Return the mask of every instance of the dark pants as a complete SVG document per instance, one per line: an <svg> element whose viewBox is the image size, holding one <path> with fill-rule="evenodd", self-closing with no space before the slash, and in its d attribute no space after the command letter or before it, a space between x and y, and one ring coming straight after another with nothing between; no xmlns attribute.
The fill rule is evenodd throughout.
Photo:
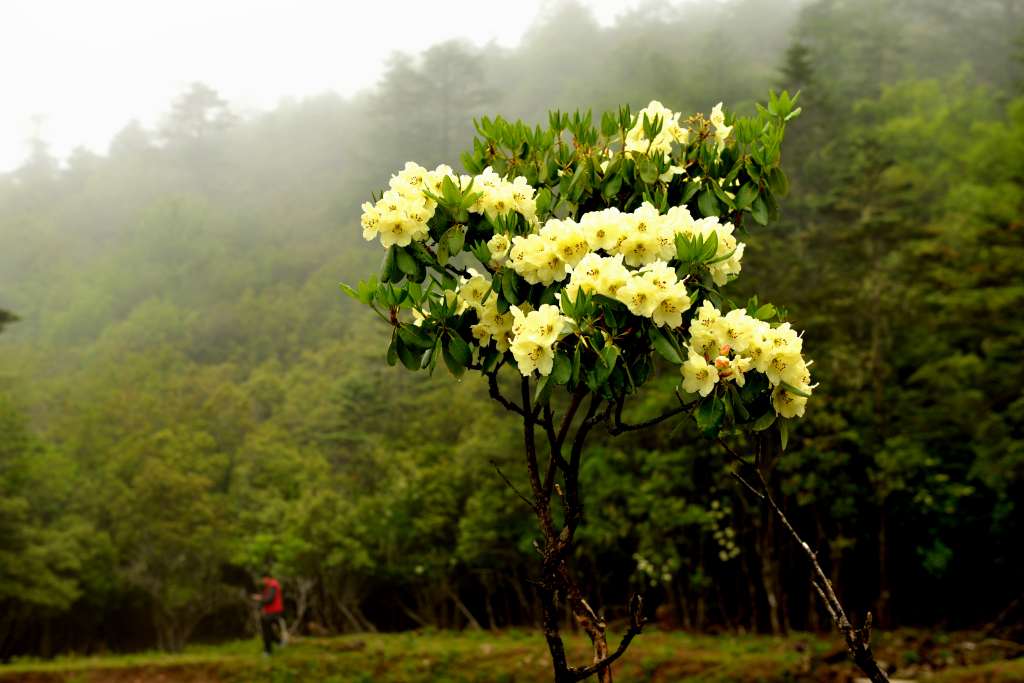
<svg viewBox="0 0 1024 683"><path fill-rule="evenodd" d="M280 643L281 639L277 630L278 622L281 616L280 614L261 614L261 628L264 647L264 653L271 654L274 642Z"/></svg>

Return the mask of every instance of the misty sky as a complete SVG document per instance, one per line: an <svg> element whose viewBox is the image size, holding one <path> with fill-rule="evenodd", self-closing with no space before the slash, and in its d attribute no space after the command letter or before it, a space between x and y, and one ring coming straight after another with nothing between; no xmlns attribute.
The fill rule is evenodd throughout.
<svg viewBox="0 0 1024 683"><path fill-rule="evenodd" d="M61 159L78 144L104 154L111 137L134 117L147 126L154 125L176 95L197 79L213 86L241 112L270 108L283 97L309 95L331 90L348 95L374 84L388 55L397 50L416 52L445 39L462 37L481 45L493 40L504 46L514 46L539 13L554 0L392 0L316 2L308 0L89 0L0 0L0 173L18 166L27 153L26 141L37 127ZM617 15L639 4L638 0L586 0L601 24L611 24Z"/></svg>

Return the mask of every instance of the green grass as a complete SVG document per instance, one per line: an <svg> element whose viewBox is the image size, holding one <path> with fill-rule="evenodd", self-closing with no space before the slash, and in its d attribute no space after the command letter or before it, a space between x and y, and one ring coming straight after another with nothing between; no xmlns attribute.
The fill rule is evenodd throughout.
<svg viewBox="0 0 1024 683"><path fill-rule="evenodd" d="M0 682L128 683L132 681L247 683L254 681L285 683L316 681L330 683L547 683L550 679L550 663L543 640L536 632L510 630L500 633L478 632L424 632L299 639L267 660L261 656L258 640L237 641L214 646L191 646L181 654L149 653L95 657L64 657L46 661L24 659L0 667ZM832 676L837 669L852 674L851 666L844 663L831 670L818 661L821 654L838 649L837 640L803 635L785 639L760 636L701 636L651 630L639 637L616 668L616 681L642 682L763 683L778 681L813 681ZM1017 660L947 671L933 680L951 683L1024 680L1024 662ZM571 660L580 665L589 659L589 645L583 635L574 635L567 640Z"/></svg>

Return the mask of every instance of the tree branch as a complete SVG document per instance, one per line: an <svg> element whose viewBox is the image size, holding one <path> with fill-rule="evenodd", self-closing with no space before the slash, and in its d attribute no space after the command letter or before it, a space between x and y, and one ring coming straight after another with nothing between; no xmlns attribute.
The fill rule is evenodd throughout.
<svg viewBox="0 0 1024 683"><path fill-rule="evenodd" d="M585 385L580 384L573 394L571 402L564 415L557 436L557 444L559 448L563 445L579 406L587 392Z"/></svg>
<svg viewBox="0 0 1024 683"><path fill-rule="evenodd" d="M681 414L690 409L686 406L681 406L667 411L656 417L641 423L633 424L621 423L621 410L617 413L615 422L608 431L614 436L629 431L641 430L658 424L673 417Z"/></svg>
<svg viewBox="0 0 1024 683"><path fill-rule="evenodd" d="M497 367L494 371L485 374L488 379L489 393L490 397L496 401L506 409L519 415L525 418L525 412L523 408L511 401L505 398L501 393L497 378Z"/></svg>
<svg viewBox="0 0 1024 683"><path fill-rule="evenodd" d="M642 612L642 598L635 593L630 602L630 626L620 642L615 652L589 666L571 669L571 673L576 680L582 680L605 669L624 654L633 639L641 633L645 621Z"/></svg>
<svg viewBox="0 0 1024 683"><path fill-rule="evenodd" d="M499 476L512 491L532 509L536 510L535 504L525 497L501 470L496 462L492 459L490 462Z"/></svg>

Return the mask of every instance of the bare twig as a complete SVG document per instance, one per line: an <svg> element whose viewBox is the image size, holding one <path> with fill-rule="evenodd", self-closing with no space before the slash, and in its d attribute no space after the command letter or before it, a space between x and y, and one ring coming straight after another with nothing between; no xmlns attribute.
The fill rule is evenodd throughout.
<svg viewBox="0 0 1024 683"><path fill-rule="evenodd" d="M645 429L656 425L664 421L688 411L690 407L682 405L667 411L656 417L637 424L622 423L622 413L624 406L624 396L620 396L616 402L613 421L608 430L611 435L618 435L625 432Z"/></svg>
<svg viewBox="0 0 1024 683"><path fill-rule="evenodd" d="M501 470L496 462L492 459L490 462L498 474L510 489L532 509L536 510L536 505L523 495Z"/></svg>
<svg viewBox="0 0 1024 683"><path fill-rule="evenodd" d="M735 470L730 470L730 475L750 491L754 495L758 498L764 500L764 495L760 492L739 473ZM743 460L723 439L719 438L718 442L726 451L732 461L740 465L753 466Z"/></svg>
<svg viewBox="0 0 1024 683"><path fill-rule="evenodd" d="M557 434L556 441L559 449L564 442L570 428L579 406L587 392L585 385L581 384L573 394L571 402L564 415Z"/></svg>

